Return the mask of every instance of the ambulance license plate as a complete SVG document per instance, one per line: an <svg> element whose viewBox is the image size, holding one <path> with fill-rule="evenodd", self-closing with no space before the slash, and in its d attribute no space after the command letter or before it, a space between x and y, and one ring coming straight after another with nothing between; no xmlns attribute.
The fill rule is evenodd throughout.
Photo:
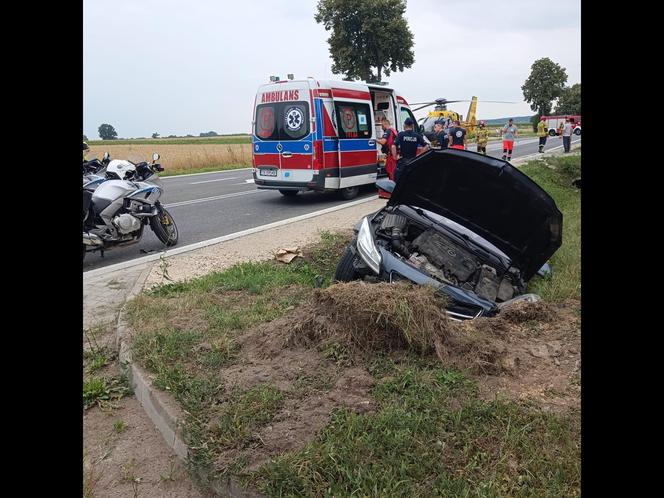
<svg viewBox="0 0 664 498"><path fill-rule="evenodd" d="M275 169L260 169L260 175L263 176L269 176L276 177L277 175L277 170Z"/></svg>

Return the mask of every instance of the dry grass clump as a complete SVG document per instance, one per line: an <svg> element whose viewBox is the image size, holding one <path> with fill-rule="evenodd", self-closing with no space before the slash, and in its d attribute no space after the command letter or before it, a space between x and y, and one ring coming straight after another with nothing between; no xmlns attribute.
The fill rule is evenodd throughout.
<svg viewBox="0 0 664 498"><path fill-rule="evenodd" d="M392 284L383 282L370 284L362 281L334 284L326 289L314 291L312 303L291 317L289 341L296 344L324 341L331 338L348 344L357 349L389 349L407 347L423 354L434 351L436 341L444 338L452 323L444 311L445 300L433 288L405 283Z"/></svg>

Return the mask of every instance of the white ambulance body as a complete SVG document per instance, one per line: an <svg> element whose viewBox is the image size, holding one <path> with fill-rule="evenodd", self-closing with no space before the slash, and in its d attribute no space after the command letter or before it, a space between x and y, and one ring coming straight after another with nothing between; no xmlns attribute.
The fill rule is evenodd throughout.
<svg viewBox="0 0 664 498"><path fill-rule="evenodd" d="M287 196L308 190L324 191L339 190L343 198L350 199L358 194L360 185L375 183L376 178L384 175L384 156L377 141L384 134L379 122L384 115L398 132L403 130L403 121L409 117L416 122L406 100L395 90L386 86L364 83L340 81L322 81L309 78L304 80L283 80L260 86L255 99L252 127L252 161L254 182L259 189L275 189Z"/></svg>

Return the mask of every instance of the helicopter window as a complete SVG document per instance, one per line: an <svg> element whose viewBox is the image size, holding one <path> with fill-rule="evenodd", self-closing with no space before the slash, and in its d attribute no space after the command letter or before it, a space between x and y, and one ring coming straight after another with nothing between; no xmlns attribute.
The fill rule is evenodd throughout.
<svg viewBox="0 0 664 498"><path fill-rule="evenodd" d="M371 120L370 107L368 104L352 103L345 103L337 102L336 108L337 122L342 124L338 130L339 134L339 138L343 139L356 138L366 138L371 136Z"/></svg>

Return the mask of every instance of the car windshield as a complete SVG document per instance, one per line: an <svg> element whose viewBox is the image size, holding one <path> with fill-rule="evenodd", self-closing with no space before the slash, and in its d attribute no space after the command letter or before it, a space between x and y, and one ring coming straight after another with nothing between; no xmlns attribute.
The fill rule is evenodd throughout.
<svg viewBox="0 0 664 498"><path fill-rule="evenodd" d="M510 258L502 251L494 245L482 237L476 234L467 228L445 217L433 212L418 207L426 216L428 218L450 229L458 234L466 237L474 243L488 251L499 256L509 262L511 262Z"/></svg>

